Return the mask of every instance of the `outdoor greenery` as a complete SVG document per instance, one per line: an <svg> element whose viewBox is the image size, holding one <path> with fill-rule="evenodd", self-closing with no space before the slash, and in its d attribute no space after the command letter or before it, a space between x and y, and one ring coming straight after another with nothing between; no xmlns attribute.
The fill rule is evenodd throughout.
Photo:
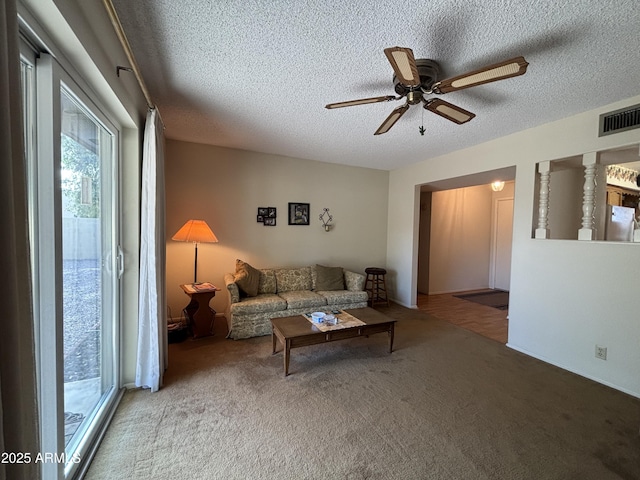
<svg viewBox="0 0 640 480"><path fill-rule="evenodd" d="M61 138L62 144L62 174L61 178L62 188L67 201L66 206L68 211L78 218L98 218L100 214L99 188L100 176L100 165L98 155L68 136L63 134ZM85 184L85 198L83 198L83 177Z"/></svg>

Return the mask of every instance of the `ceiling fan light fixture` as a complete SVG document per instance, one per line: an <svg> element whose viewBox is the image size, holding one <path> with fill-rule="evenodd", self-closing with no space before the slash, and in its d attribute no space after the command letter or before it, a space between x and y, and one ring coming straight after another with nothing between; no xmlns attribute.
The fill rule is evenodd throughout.
<svg viewBox="0 0 640 480"><path fill-rule="evenodd" d="M392 112L379 127L373 135L379 135L388 132L406 111L412 106L422 102L424 108L450 121L459 125L466 123L474 118L475 114L448 102L437 99L426 99L425 95L437 94L439 95L487 83L522 75L527 72L528 62L521 56L488 66L460 75L440 81L440 67L436 61L429 59L415 59L412 49L397 46L385 48L384 52L394 71L393 81L394 89L398 96L377 97L327 104L324 108L331 109L406 98L406 103ZM423 125L419 129L422 136L426 132Z"/></svg>
<svg viewBox="0 0 640 480"><path fill-rule="evenodd" d="M407 103L411 105L414 105L419 104L423 97L421 90L412 90L407 93Z"/></svg>

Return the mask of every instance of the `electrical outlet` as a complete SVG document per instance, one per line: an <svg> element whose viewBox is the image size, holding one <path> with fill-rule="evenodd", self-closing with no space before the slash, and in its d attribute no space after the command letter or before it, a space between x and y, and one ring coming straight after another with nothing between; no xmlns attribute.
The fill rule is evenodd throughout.
<svg viewBox="0 0 640 480"><path fill-rule="evenodd" d="M607 358L607 347L596 345L595 348L595 357L604 360L608 359Z"/></svg>

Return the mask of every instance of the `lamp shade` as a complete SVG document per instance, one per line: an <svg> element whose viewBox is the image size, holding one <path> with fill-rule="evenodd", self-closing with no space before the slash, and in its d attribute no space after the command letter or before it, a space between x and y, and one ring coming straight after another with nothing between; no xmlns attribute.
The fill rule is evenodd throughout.
<svg viewBox="0 0 640 480"><path fill-rule="evenodd" d="M204 220L188 220L178 231L172 238L171 240L198 243L217 243L218 239Z"/></svg>

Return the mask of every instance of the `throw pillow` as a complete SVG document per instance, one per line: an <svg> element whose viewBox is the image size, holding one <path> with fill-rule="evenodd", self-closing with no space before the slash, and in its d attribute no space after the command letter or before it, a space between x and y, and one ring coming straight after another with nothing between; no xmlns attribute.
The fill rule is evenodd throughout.
<svg viewBox="0 0 640 480"><path fill-rule="evenodd" d="M260 281L260 271L256 269L247 263L237 259L236 262L236 267L235 282L242 291L248 296L252 297L257 295Z"/></svg>
<svg viewBox="0 0 640 480"><path fill-rule="evenodd" d="M328 267L320 265L316 265L316 291L327 291L344 290L344 276L342 267Z"/></svg>

